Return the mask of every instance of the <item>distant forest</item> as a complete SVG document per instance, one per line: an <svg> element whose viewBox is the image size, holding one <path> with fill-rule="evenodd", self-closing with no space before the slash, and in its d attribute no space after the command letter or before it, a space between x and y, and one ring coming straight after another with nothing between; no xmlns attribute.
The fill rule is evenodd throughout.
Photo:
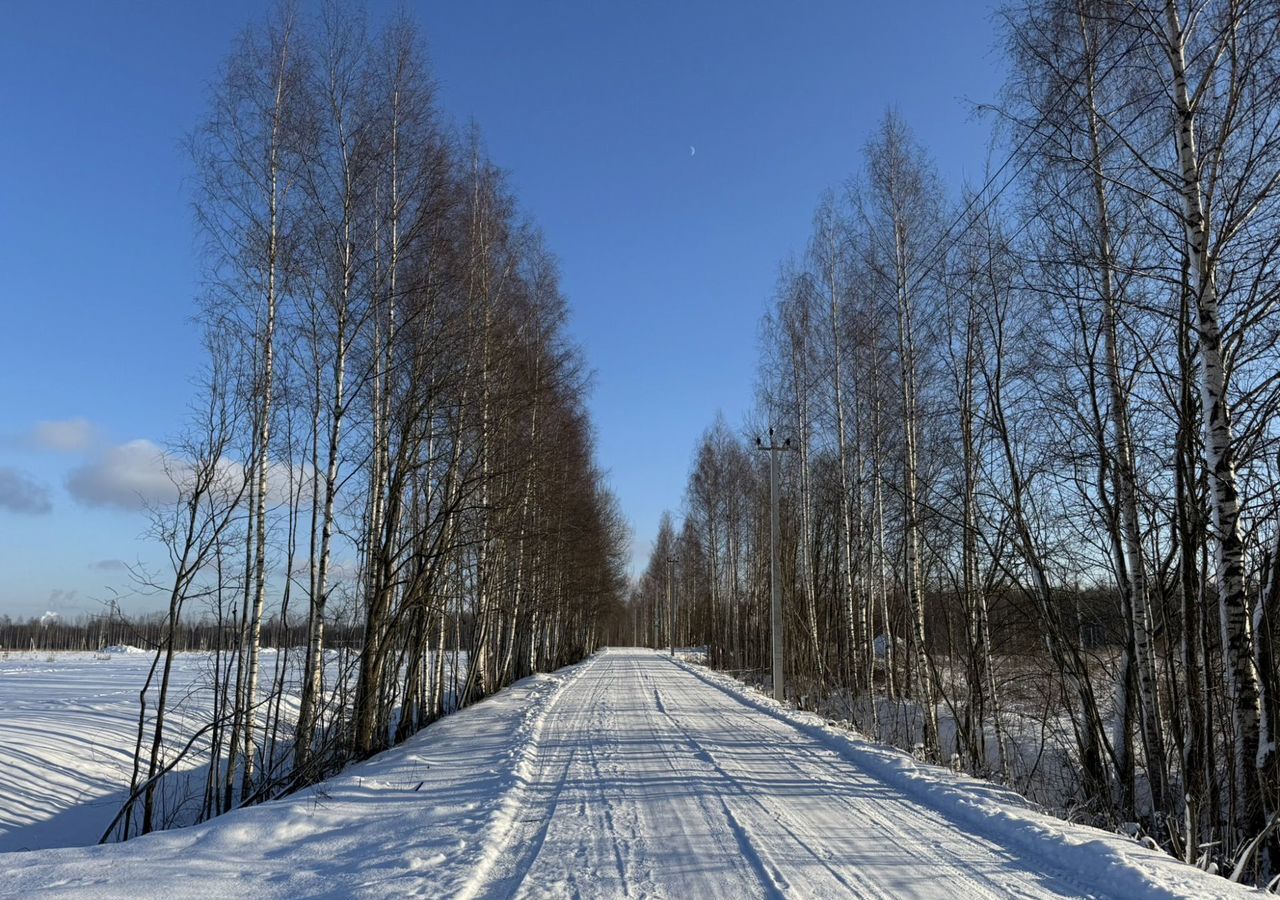
<svg viewBox="0 0 1280 900"><path fill-rule="evenodd" d="M195 618L180 621L177 628L171 632L166 613L158 612L143 616L127 617L117 614L81 617L72 620L32 618L22 621L0 614L0 651L99 651L107 648L130 647L153 651L172 643L176 651L203 651L233 648L239 640L234 628ZM305 623L285 623L277 616L270 616L262 623L261 646L275 648L300 647L305 645L307 631ZM357 624L335 622L330 626L328 642L331 646L350 646L359 641L363 629Z"/></svg>

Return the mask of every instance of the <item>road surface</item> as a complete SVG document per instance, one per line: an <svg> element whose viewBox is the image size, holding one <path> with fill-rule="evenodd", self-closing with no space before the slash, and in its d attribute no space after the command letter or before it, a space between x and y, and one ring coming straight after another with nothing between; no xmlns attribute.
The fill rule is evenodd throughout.
<svg viewBox="0 0 1280 900"><path fill-rule="evenodd" d="M159 832L123 844L0 853L0 896L60 900L172 900L176 897L227 898L587 898L902 898L1111 897L1138 900L1259 896L1116 835L1053 819L995 785L954 775L777 705L726 677L648 650L610 649L560 672L534 676L430 726L404 743L314 787L188 828Z"/></svg>
<svg viewBox="0 0 1280 900"><path fill-rule="evenodd" d="M553 698L537 735L535 760L519 813L470 888L473 896L736 898L802 896L995 898L1087 896L1091 893L1063 873L1012 852L988 838L961 832L937 812L902 796L803 729L744 703L741 697L664 656L650 652L610 651L594 658Z"/></svg>

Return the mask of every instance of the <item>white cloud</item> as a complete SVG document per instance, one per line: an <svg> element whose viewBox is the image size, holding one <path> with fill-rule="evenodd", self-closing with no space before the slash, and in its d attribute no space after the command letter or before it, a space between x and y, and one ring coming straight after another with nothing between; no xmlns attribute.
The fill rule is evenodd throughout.
<svg viewBox="0 0 1280 900"><path fill-rule="evenodd" d="M86 418L78 417L73 419L41 421L32 429L27 438L27 443L41 449L64 453L81 452L90 448L98 434L97 430Z"/></svg>
<svg viewBox="0 0 1280 900"><path fill-rule="evenodd" d="M45 514L53 510L48 488L23 472L10 467L0 467L0 508L13 512L28 514Z"/></svg>
<svg viewBox="0 0 1280 900"><path fill-rule="evenodd" d="M178 499L180 487L189 489L195 473L192 461L172 454L148 439L137 439L106 448L69 472L66 479L67 490L77 502L85 506L137 510L172 503ZM268 502L273 506L291 503L291 491L300 491L301 503L310 498L310 467L272 460L268 462ZM238 461L224 456L217 463L218 490L233 496L243 485L244 465Z"/></svg>
<svg viewBox="0 0 1280 900"><path fill-rule="evenodd" d="M39 622L41 626L45 626L56 623L62 618L61 614L55 611L46 611L40 618Z"/></svg>
<svg viewBox="0 0 1280 900"><path fill-rule="evenodd" d="M177 490L166 468L165 452L151 441L139 439L109 448L70 472L65 486L76 501L86 506L111 507L128 510L141 510L149 504L169 502L176 498Z"/></svg>

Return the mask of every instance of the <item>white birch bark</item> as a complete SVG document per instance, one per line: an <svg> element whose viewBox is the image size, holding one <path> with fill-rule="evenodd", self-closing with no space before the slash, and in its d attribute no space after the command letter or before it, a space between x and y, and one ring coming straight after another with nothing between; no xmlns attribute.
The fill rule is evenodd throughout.
<svg viewBox="0 0 1280 900"><path fill-rule="evenodd" d="M1115 263L1096 94L1095 50L1083 11L1077 15L1086 62L1084 73L1092 187L1096 206L1098 252L1105 378L1109 393L1113 448L1112 452L1119 519L1117 556L1123 558L1123 567L1117 570L1126 595L1137 673L1139 712L1149 781L1155 810L1168 808L1167 784L1168 778L1151 612L1137 501L1137 477L1125 382L1121 371L1118 328L1119 311L1115 285Z"/></svg>
<svg viewBox="0 0 1280 900"><path fill-rule="evenodd" d="M903 414L904 452L904 481L906 577L905 581L919 695L916 699L922 706L924 751L931 757L936 757L939 749L936 687L926 643L920 519L918 435L919 422L917 388L917 370L913 316L913 299L909 290L906 239L901 223L894 221L895 285L897 304L898 342Z"/></svg>
<svg viewBox="0 0 1280 900"><path fill-rule="evenodd" d="M1225 670L1234 728L1236 822L1243 836L1257 831L1261 821L1258 768L1260 715L1258 675L1255 665L1251 616L1245 588L1243 550L1227 373L1223 352L1215 266L1209 251L1210 225L1203 195L1201 164L1196 147L1196 113L1188 84L1185 35L1175 0L1165 0L1167 49L1171 69L1177 155L1181 179L1182 216L1196 308L1206 469L1209 487L1212 532L1216 553L1219 615Z"/></svg>

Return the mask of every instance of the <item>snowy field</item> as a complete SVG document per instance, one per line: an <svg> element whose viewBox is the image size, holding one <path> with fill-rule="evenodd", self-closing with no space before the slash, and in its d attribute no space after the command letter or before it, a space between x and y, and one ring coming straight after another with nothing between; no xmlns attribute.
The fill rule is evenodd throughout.
<svg viewBox="0 0 1280 900"><path fill-rule="evenodd" d="M814 716L787 711L725 677L650 651L613 650L551 676L536 676L424 730L409 741L311 790L195 827L154 834L125 844L0 856L0 896L171 898L175 896L733 897L1242 897L1250 893L1118 836L1052 819L1000 788L918 764L902 754L852 738Z"/></svg>
<svg viewBox="0 0 1280 900"><path fill-rule="evenodd" d="M92 844L101 837L127 795L136 736L139 690L145 682L153 655L133 648L120 648L105 654L61 652L10 652L0 655L0 851ZM173 733L182 733L188 718L203 712L208 699L201 696L209 657L203 653L177 654L174 669Z"/></svg>
<svg viewBox="0 0 1280 900"><path fill-rule="evenodd" d="M11 651L0 653L0 852L96 844L128 796L137 731L138 697L154 658L152 652L120 646L103 653ZM167 714L169 742L177 744L207 722L212 703L211 682L212 654L191 652L175 654ZM260 685L269 690L282 657L280 650L263 649ZM297 697L286 690L281 705L286 719L296 715ZM207 760L195 754L179 771L202 765ZM336 655L329 663L330 685L337 671ZM301 651L291 653L291 664L296 670Z"/></svg>

